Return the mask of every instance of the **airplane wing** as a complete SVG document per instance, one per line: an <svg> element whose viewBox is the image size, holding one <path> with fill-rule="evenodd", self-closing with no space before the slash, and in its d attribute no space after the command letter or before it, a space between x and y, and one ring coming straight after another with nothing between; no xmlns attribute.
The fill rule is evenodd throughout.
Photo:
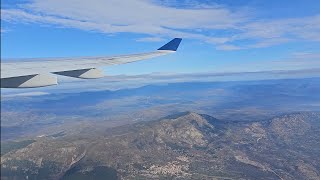
<svg viewBox="0 0 320 180"><path fill-rule="evenodd" d="M176 52L182 39L180 38L175 38L160 48L153 52L107 57L92 57L70 58L59 58L37 59L33 59L17 61L1 62L1 88L24 88L48 86L58 84L56 75L62 75L77 78L90 79L103 77L102 71L96 68L104 66L108 66L128 63L170 54Z"/></svg>

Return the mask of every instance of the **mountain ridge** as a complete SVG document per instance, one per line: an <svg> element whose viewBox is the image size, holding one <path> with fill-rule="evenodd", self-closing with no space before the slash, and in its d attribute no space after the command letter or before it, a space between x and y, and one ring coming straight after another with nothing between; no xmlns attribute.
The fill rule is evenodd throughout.
<svg viewBox="0 0 320 180"><path fill-rule="evenodd" d="M288 179L318 179L320 164L315 160L320 151L319 137L320 113L297 113L276 117L266 122L228 123L207 115L187 111L162 118L158 120L138 123L100 131L95 134L90 128L78 134L63 134L58 137L46 137L40 138L23 148L9 152L1 156L2 178L16 177L33 179L43 177L44 172L51 174L50 179L78 179L92 177L96 179L107 176L111 179L148 179L152 178L189 179L236 179L240 178L253 179L259 178ZM86 137L86 133L94 135ZM301 131L295 131L298 126Z"/></svg>

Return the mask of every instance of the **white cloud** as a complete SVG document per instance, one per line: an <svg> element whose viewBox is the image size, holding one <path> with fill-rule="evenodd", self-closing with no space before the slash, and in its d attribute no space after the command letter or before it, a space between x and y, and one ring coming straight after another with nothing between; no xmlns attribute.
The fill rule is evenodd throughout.
<svg viewBox="0 0 320 180"><path fill-rule="evenodd" d="M0 31L1 29L1 34L8 32L9 30L2 27L1 27Z"/></svg>
<svg viewBox="0 0 320 180"><path fill-rule="evenodd" d="M1 9L2 20L14 23L30 23L51 24L57 26L75 28L90 31L96 31L111 34L124 32L142 34L148 36L137 41L159 41L167 37L178 37L196 39L216 45L217 49L224 50L232 50L267 47L288 42L300 40L309 41L320 41L320 15L308 17L299 18L268 20L252 20L256 17L249 17L246 12L231 10L225 7L212 4L208 5L200 4L197 5L196 1L186 1L194 7L176 8L164 5L169 3L156 4L152 1L142 0L118 1L120 0L93 0L89 1L75 0L33 0L29 3L25 3L14 9ZM243 44L236 46L236 41L249 40L252 44ZM217 31L231 32L218 35ZM203 30L211 33L202 34Z"/></svg>
<svg viewBox="0 0 320 180"><path fill-rule="evenodd" d="M136 40L139 42L160 42L166 40L164 38L156 37L145 37L147 38L142 38Z"/></svg>
<svg viewBox="0 0 320 180"><path fill-rule="evenodd" d="M29 92L17 93L9 94L1 95L1 98L6 98L21 97L25 97L36 96L40 96L47 95L50 93L44 92L40 92L36 91L34 92Z"/></svg>
<svg viewBox="0 0 320 180"><path fill-rule="evenodd" d="M217 46L217 49L220 50L224 50L228 51L233 50L238 50L243 49L241 47L233 45L223 44L225 45L221 45Z"/></svg>
<svg viewBox="0 0 320 180"><path fill-rule="evenodd" d="M320 15L315 15L315 16L300 18L296 18L282 19L265 21L258 21L249 23L243 26L242 29L244 32L237 37L238 39L255 38L263 38L267 39L284 38L292 37L293 38L299 38L307 40L320 40Z"/></svg>
<svg viewBox="0 0 320 180"><path fill-rule="evenodd" d="M292 54L291 57L296 60L314 60L319 61L320 64L320 53L318 52L296 52Z"/></svg>

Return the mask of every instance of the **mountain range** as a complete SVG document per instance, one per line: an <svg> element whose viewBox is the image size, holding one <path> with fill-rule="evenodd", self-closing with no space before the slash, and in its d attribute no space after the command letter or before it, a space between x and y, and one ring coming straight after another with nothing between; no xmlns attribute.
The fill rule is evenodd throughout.
<svg viewBox="0 0 320 180"><path fill-rule="evenodd" d="M284 114L262 121L223 121L208 115L191 112L181 112L157 120L153 120L120 126L114 128L106 127L99 123L77 131L64 131L54 134L16 141L3 143L1 147L1 179L316 179L320 179L320 164L318 160L320 149L320 113L314 112L304 112Z"/></svg>

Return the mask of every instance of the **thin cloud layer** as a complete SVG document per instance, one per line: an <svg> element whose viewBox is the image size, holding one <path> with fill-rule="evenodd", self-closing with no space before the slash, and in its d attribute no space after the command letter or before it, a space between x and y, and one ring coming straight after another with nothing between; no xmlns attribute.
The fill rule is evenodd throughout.
<svg viewBox="0 0 320 180"><path fill-rule="evenodd" d="M268 20L256 20L256 17L249 16L246 12L231 10L226 7L215 5L208 5L192 3L192 8L185 6L178 8L145 0L117 1L119 0L93 0L89 1L75 0L63 1L65 0L32 0L31 2L22 4L15 8L1 10L2 20L13 23L29 23L50 24L59 27L64 27L75 28L90 31L95 31L109 34L120 33L133 33L146 35L138 41L158 41L164 38L180 37L200 40L215 45L218 50L234 50L267 47L288 42L301 40L306 41L320 41L320 15L299 18ZM239 45L238 41L247 41Z"/></svg>
<svg viewBox="0 0 320 180"><path fill-rule="evenodd" d="M19 97L23 97L38 96L49 95L49 93L47 92L40 92L34 91L36 92L31 92L19 93L15 94L1 95L1 98L10 98Z"/></svg>
<svg viewBox="0 0 320 180"><path fill-rule="evenodd" d="M1 94L2 100L9 100L13 98L20 97L22 98L30 96L40 96L45 95L48 93L52 94L67 93L73 93L93 91L118 90L121 89L134 88L152 84L158 84L158 85L170 83L187 82L213 82L236 81L265 80L271 79L306 78L320 78L320 71L319 67L314 69L292 70L278 70L268 71L246 72L240 72L218 73L213 72L201 73L194 73L178 74L174 73L170 74L159 74L155 73L151 74L135 75L130 76L126 75L109 76L101 79L84 80L71 78L62 82L57 86L44 87L40 89L41 91L34 92L34 89L2 89ZM78 88L80 84L82 88Z"/></svg>

